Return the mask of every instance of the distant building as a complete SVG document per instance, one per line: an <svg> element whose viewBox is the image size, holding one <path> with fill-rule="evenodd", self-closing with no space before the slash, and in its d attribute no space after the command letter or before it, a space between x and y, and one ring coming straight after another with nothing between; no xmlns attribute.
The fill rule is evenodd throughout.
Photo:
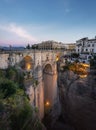
<svg viewBox="0 0 96 130"><path fill-rule="evenodd" d="M75 52L76 47L76 43L68 43L64 44L66 52L70 55L71 53L75 53L76 51Z"/></svg>
<svg viewBox="0 0 96 130"><path fill-rule="evenodd" d="M91 39L88 39L88 37L83 38L77 41L76 42L76 52L81 54L84 53L93 54L91 53L96 53L96 35L95 38Z"/></svg>
<svg viewBox="0 0 96 130"><path fill-rule="evenodd" d="M75 51L76 45L75 43L66 43L68 44L64 44L67 50L70 50Z"/></svg>
<svg viewBox="0 0 96 130"><path fill-rule="evenodd" d="M31 47L35 48L34 47L38 49L49 50L63 49L65 49L65 45L64 44L60 42L50 41L44 41L44 42L36 44L35 44Z"/></svg>

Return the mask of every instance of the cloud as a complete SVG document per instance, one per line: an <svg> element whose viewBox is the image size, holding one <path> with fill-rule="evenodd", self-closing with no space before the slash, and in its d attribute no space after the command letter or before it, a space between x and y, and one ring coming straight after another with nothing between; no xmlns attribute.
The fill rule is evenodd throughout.
<svg viewBox="0 0 96 130"><path fill-rule="evenodd" d="M11 24L5 25L0 25L0 28L1 30L13 33L21 38L22 38L28 41L34 42L38 41L26 31L27 30L20 26L15 25L17 24L11 23Z"/></svg>

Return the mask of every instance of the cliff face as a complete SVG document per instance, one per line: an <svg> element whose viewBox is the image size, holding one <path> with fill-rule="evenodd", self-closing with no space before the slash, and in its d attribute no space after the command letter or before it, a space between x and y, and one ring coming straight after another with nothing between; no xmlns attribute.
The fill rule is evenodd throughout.
<svg viewBox="0 0 96 130"><path fill-rule="evenodd" d="M72 124L76 129L77 130L96 130L96 73L94 72L90 72L90 74L85 78L79 78L78 75L75 74L71 71L66 71L64 72L59 72L58 75L58 82L59 92L61 107L61 113L65 121Z"/></svg>

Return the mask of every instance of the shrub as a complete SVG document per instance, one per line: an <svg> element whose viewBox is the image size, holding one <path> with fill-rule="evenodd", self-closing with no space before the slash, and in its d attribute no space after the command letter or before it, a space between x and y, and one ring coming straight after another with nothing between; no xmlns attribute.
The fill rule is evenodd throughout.
<svg viewBox="0 0 96 130"><path fill-rule="evenodd" d="M13 80L14 82L17 78L17 73L16 68L15 70L12 66L11 68L8 68L6 72L6 76L7 78Z"/></svg>
<svg viewBox="0 0 96 130"><path fill-rule="evenodd" d="M3 93L3 97L1 98L7 98L16 93L17 86L18 85L14 83L14 82L7 79L0 79L0 88L1 96Z"/></svg>

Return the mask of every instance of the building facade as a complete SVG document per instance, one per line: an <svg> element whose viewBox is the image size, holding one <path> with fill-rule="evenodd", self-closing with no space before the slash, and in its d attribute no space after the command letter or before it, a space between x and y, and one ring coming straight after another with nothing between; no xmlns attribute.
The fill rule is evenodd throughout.
<svg viewBox="0 0 96 130"><path fill-rule="evenodd" d="M65 49L65 45L63 43L54 41L44 41L44 42L33 45L35 47L37 47L35 48L42 50L40 49L45 50L52 50L61 49Z"/></svg>
<svg viewBox="0 0 96 130"><path fill-rule="evenodd" d="M75 52L76 44L74 43L66 43L68 44L64 44L66 49L72 52Z"/></svg>
<svg viewBox="0 0 96 130"><path fill-rule="evenodd" d="M83 54L83 53L92 54L96 53L96 35L95 38L91 39L88 39L88 37L83 38L77 41L76 42L76 53Z"/></svg>

